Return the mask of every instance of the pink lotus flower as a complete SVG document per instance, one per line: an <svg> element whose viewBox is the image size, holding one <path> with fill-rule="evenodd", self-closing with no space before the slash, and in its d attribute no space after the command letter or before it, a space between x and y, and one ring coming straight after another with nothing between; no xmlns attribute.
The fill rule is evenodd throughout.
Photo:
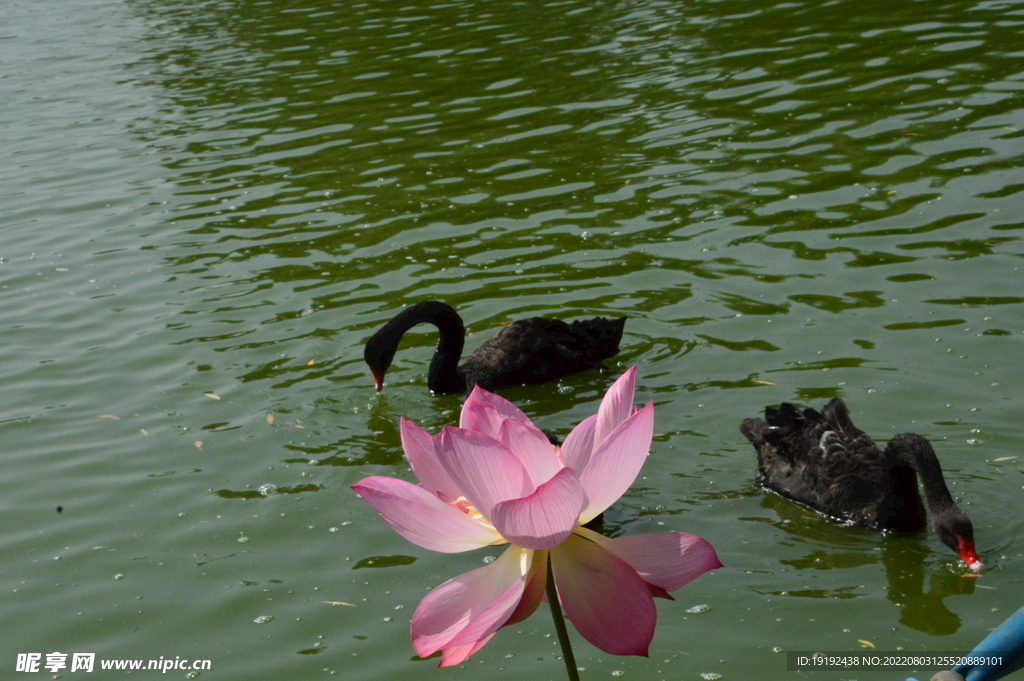
<svg viewBox="0 0 1024 681"><path fill-rule="evenodd" d="M443 650L439 666L459 664L482 647L499 628L522 621L535 611L545 594L549 560L560 603L579 634L603 651L618 655L647 655L657 619L652 595L671 599L668 593L721 565L712 546L697 536L681 533L635 535L609 539L584 527L629 489L646 457L653 437L653 400L640 410L633 407L636 366L617 380L604 397L597 414L578 424L560 447L551 445L546 437L514 404L477 386L463 405L459 428L447 427L433 437L408 420L401 419L402 446L420 485L377 475L352 486L394 530L420 547L453 554L482 546L512 544L495 562L459 576L434 589L419 605L411 623L412 644L422 658Z"/></svg>

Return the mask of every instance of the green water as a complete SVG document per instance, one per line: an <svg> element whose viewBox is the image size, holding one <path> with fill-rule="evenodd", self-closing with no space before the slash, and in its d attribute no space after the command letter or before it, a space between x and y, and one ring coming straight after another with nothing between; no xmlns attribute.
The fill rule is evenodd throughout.
<svg viewBox="0 0 1024 681"><path fill-rule="evenodd" d="M435 335L411 333L377 396L361 347L372 331L410 302L437 298L455 305L467 321L471 350L505 321L525 316L629 316L621 352L608 369L503 392L541 425L563 434L592 412L616 373L639 364L637 401L655 400L657 437L641 477L608 517L612 532L687 531L711 540L725 565L658 603L659 621L650 659L608 657L573 634L584 679L904 679L906 672L787 673L786 650L836 650L967 651L1024 601L1022 402L1024 171L1024 2L562 2L334 3L11 0L0 19L0 437L1 676L14 679L17 653L92 652L100 659L209 658L201 679L564 679L551 623L543 613L502 631L464 666L441 670L413 656L408 621L426 590L483 562L487 551L441 556L413 546L391 531L348 487L369 474L410 477L399 447L398 418L405 415L433 432L456 421L461 398L427 394L426 373ZM955 496L973 521L986 574L972 579L932 533L893 538L836 526L752 487L755 455L736 428L741 420L785 399L819 405L837 394L849 401L856 424L881 440L910 429L933 439Z"/></svg>

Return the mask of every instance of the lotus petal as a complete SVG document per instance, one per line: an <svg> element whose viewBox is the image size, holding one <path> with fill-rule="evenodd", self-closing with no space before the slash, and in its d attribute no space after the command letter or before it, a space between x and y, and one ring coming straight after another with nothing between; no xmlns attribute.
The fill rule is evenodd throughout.
<svg viewBox="0 0 1024 681"><path fill-rule="evenodd" d="M572 469L562 468L552 479L538 487L536 491L528 497L500 502L491 509L490 516L496 530L512 544L529 549L551 549L565 540L577 526L580 512L586 501L586 496Z"/></svg>
<svg viewBox="0 0 1024 681"><path fill-rule="evenodd" d="M589 417L577 425L568 435L561 446L560 453L563 465L574 469L579 474L584 471L589 462L594 447L594 432L598 416L596 414Z"/></svg>
<svg viewBox="0 0 1024 681"><path fill-rule="evenodd" d="M448 501L457 499L461 494L442 464L438 455L436 439L411 421L400 418L400 430L402 445L411 468L419 481L428 490L439 493Z"/></svg>
<svg viewBox="0 0 1024 681"><path fill-rule="evenodd" d="M494 405L478 399L469 399L464 404L461 411L459 427L466 430L482 433L494 438L498 437L503 419Z"/></svg>
<svg viewBox="0 0 1024 681"><path fill-rule="evenodd" d="M522 463L506 446L493 438L478 432L459 428L446 427L442 430L438 451L442 464L462 494L486 519L490 520L490 509L499 502L531 495L535 490Z"/></svg>
<svg viewBox="0 0 1024 681"><path fill-rule="evenodd" d="M551 479L562 467L554 448L544 433L530 423L514 419L506 419L501 425L498 439L514 453L526 469L533 485L539 485Z"/></svg>
<svg viewBox="0 0 1024 681"><path fill-rule="evenodd" d="M504 626L512 625L524 620L534 613L544 598L546 589L547 579L548 551L533 551L532 553L530 569L526 579L526 583L523 595L516 609L505 623Z"/></svg>
<svg viewBox="0 0 1024 681"><path fill-rule="evenodd" d="M473 390L463 406L460 416L460 427L469 430L475 430L497 438L501 424L505 420L515 420L531 423L529 418L509 401L483 389L475 385Z"/></svg>
<svg viewBox="0 0 1024 681"><path fill-rule="evenodd" d="M618 655L647 655L656 624L656 609L646 583L628 564L596 543L574 534L558 547L550 551L553 573L560 601L567 616L582 636L595 646L608 653Z"/></svg>
<svg viewBox="0 0 1024 681"><path fill-rule="evenodd" d="M577 533L594 541L629 564L647 582L667 591L674 591L708 571L722 567L714 548L705 540L695 535L683 533L664 533L631 535L610 539L584 528L578 528Z"/></svg>
<svg viewBox="0 0 1024 681"><path fill-rule="evenodd" d="M429 593L419 605L412 619L411 632L414 647L421 657L426 657L443 648L475 645L490 636L502 626L516 610L524 591L531 561L531 551L512 546L491 564L468 572L446 582Z"/></svg>
<svg viewBox="0 0 1024 681"><path fill-rule="evenodd" d="M529 423L530 419L521 410L508 400L475 385L473 390L467 399L467 403L470 401L478 401L487 403L495 407L499 415L503 419L515 419L525 421Z"/></svg>
<svg viewBox="0 0 1024 681"><path fill-rule="evenodd" d="M595 428L594 441L597 446L632 413L635 387L636 366L633 366L615 381L606 393L599 407L597 422Z"/></svg>
<svg viewBox="0 0 1024 681"><path fill-rule="evenodd" d="M375 476L364 479L351 487L376 510L389 526L411 542L428 549L445 553L461 552L485 546L505 543L498 533L459 510L443 502L434 494L422 487L402 480L380 476Z"/></svg>
<svg viewBox="0 0 1024 681"><path fill-rule="evenodd" d="M588 505L581 515L581 524L585 524L605 510L629 489L646 459L653 436L653 400L642 409L630 416L597 445L585 470L580 473L579 477L588 498Z"/></svg>
<svg viewBox="0 0 1024 681"><path fill-rule="evenodd" d="M481 640L474 643L465 645L448 647L443 650L438 667L443 667L455 665L461 663L484 646L494 635L493 633Z"/></svg>

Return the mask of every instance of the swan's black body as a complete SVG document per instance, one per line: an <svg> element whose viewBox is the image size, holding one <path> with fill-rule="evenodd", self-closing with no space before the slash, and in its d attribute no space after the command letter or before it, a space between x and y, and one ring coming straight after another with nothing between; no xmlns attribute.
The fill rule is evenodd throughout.
<svg viewBox="0 0 1024 681"><path fill-rule="evenodd" d="M933 527L942 541L956 551L972 570L979 571L983 568L975 553L972 523L952 499L944 480L940 465L928 440L920 435L905 433L894 436L884 451L879 449L869 436L853 425L847 407L841 399L835 397L820 413L808 407L797 407L783 402L778 409L766 407L764 419L745 419L739 427L758 452L759 473L756 484L835 520L874 529L908 532L923 530L927 525L925 508L918 490L918 477L922 484Z"/></svg>
<svg viewBox="0 0 1024 681"><path fill-rule="evenodd" d="M465 338L464 324L454 309L442 302L428 301L407 307L371 337L365 348L364 357L374 376L378 392L382 388L384 375L391 363L402 337L407 330L421 323L433 323L440 331L440 339L428 372L428 387L436 393L469 393L475 384L491 391L503 385L534 384L554 380L568 374L600 366L600 362L617 354L626 318L609 319L599 318L568 323L557 320L537 317L512 322L470 355L463 364L459 365Z"/></svg>

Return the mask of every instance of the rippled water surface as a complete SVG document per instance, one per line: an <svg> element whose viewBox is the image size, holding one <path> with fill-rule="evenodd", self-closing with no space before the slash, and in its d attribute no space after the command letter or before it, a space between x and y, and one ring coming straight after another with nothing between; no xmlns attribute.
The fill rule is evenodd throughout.
<svg viewBox="0 0 1024 681"><path fill-rule="evenodd" d="M650 658L610 658L574 635L585 679L782 678L790 650L968 650L1021 603L1024 566L1022 403L1024 172L1024 2L657 2L329 2L11 0L0 19L0 440L3 448L0 666L11 673L18 652L95 652L98 658L199 658L213 661L200 678L375 679L563 678L551 624L544 612L502 632L463 666L439 671L413 655L408 620L428 589L483 562L487 551L442 556L413 546L392 532L348 487L369 474L410 477L396 434L400 414L434 431L456 422L460 397L429 395L425 375L436 333L410 333L378 396L361 354L370 333L410 302L442 298L465 316L471 350L504 322L526 316L629 316L621 353L607 368L502 393L561 436L592 411L616 374L639 364L637 401L656 400L656 438L641 477L608 517L610 532L688 531L711 540L725 565L658 603L659 623ZM931 532L896 538L836 526L752 487L756 458L736 426L768 405L791 400L819 406L835 395L848 400L856 423L881 441L908 429L933 439L954 494L973 521L986 574L972 579ZM858 672L814 678L906 678L905 672Z"/></svg>

